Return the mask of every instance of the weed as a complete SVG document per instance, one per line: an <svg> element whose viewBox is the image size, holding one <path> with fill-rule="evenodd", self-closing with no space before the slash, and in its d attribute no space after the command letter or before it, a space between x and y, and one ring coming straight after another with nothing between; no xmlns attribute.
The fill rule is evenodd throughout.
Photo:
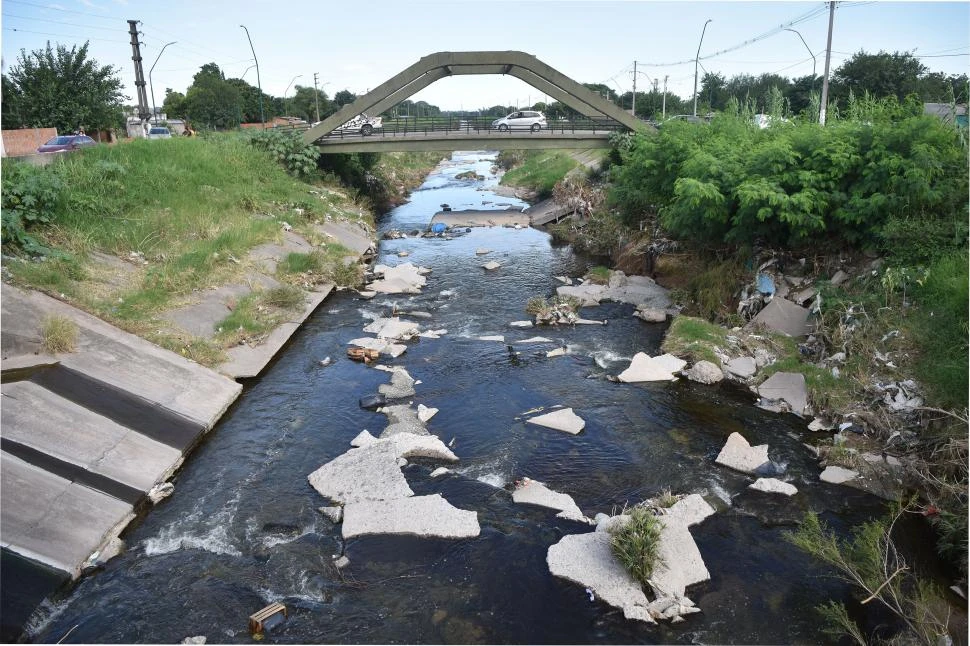
<svg viewBox="0 0 970 646"><path fill-rule="evenodd" d="M296 287L290 286L280 286L266 291L262 294L260 299L263 304L270 307L274 307L282 309L295 309L302 306L306 301L306 296L304 291Z"/></svg>
<svg viewBox="0 0 970 646"><path fill-rule="evenodd" d="M524 158L521 164L505 173L500 182L504 185L530 188L536 191L540 199L550 197L556 184L570 171L580 164L565 151L554 150L550 151L529 151L524 154Z"/></svg>
<svg viewBox="0 0 970 646"><path fill-rule="evenodd" d="M720 362L714 350L719 347L723 347L726 342L726 331L719 326L698 318L685 316L677 316L673 320L661 346L662 351L679 357L686 358L693 362L706 360L720 366Z"/></svg>
<svg viewBox="0 0 970 646"><path fill-rule="evenodd" d="M680 500L680 497L671 493L670 489L664 489L661 493L655 500L656 505L661 508L670 508Z"/></svg>
<svg viewBox="0 0 970 646"><path fill-rule="evenodd" d="M624 524L616 523L610 528L612 552L636 580L643 584L648 584L655 568L661 561L659 554L659 543L663 523L654 515L653 511L645 507L639 506L630 509L626 514L630 519Z"/></svg>
<svg viewBox="0 0 970 646"><path fill-rule="evenodd" d="M42 346L46 352L53 354L69 352L75 352L78 334L78 327L69 317L53 315L46 318L43 323L42 335L43 339Z"/></svg>
<svg viewBox="0 0 970 646"><path fill-rule="evenodd" d="M549 306L545 298L537 296L529 299L526 305L525 312L534 316L538 314L546 312L549 310Z"/></svg>
<svg viewBox="0 0 970 646"><path fill-rule="evenodd" d="M605 285L609 282L611 272L608 267L600 266L595 266L589 270L588 275L589 279L595 284Z"/></svg>
<svg viewBox="0 0 970 646"><path fill-rule="evenodd" d="M905 625L904 634L893 640L902 643L918 643L931 646L946 642L948 633L948 614L945 609L946 603L932 586L918 579L897 549L892 539L893 525L908 508L898 508L895 513L886 518L865 523L855 530L852 540L841 541L821 523L816 514L808 512L799 530L785 533L785 539L817 559L832 567L838 572L837 576L853 585L865 598L861 604L877 601L894 614ZM859 629L849 617L843 604L832 602L818 608L834 630L844 632L861 643L866 643Z"/></svg>

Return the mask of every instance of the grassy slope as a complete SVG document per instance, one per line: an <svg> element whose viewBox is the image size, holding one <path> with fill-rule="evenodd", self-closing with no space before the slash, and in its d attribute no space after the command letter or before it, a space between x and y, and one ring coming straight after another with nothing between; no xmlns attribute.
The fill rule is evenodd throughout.
<svg viewBox="0 0 970 646"><path fill-rule="evenodd" d="M202 139L140 140L109 147L101 146L62 158L44 170L61 175L68 187L49 228L31 232L48 245L63 252L63 257L50 257L44 262L5 262L16 283L40 289L70 302L126 329L209 364L219 361L219 348L204 347L198 339L172 338L156 318L157 313L191 300L193 290L239 281L249 268L244 261L248 251L258 244L281 241L284 221L317 244L324 242L312 234L311 223L326 216L370 220L370 215L358 206L341 186L316 187L290 177L266 155L233 134ZM339 245L325 244L319 249L318 268L345 255ZM105 254L134 262L119 269L95 260L97 254ZM296 302L273 293L269 301ZM273 324L272 315L262 322L262 329ZM296 275L290 282L306 281L306 275ZM224 339L224 346L236 341L234 337Z"/></svg>
<svg viewBox="0 0 970 646"><path fill-rule="evenodd" d="M530 188L536 191L540 199L551 196L553 187L560 180L568 173L580 165L573 155L580 151L558 150L539 150L535 151L523 151L523 163L505 173L501 180L501 184L509 186Z"/></svg>

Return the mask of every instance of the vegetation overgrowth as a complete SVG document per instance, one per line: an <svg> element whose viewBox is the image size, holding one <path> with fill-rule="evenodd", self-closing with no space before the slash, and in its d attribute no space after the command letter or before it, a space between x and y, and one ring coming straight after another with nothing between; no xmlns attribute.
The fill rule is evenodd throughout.
<svg viewBox="0 0 970 646"><path fill-rule="evenodd" d="M502 152L497 162L500 167L509 168L502 178L502 185L530 188L535 191L537 199L544 199L552 196L554 187L568 172L580 165L567 151L555 150L537 150L537 151Z"/></svg>
<svg viewBox="0 0 970 646"><path fill-rule="evenodd" d="M813 360L817 355L791 338L764 338L776 361L759 372L760 380L779 370L804 373L814 410L838 416L847 412L881 443L906 459L908 479L920 511L938 530L937 550L953 564L955 580L967 582L968 336L968 153L966 133L936 117L922 114L922 104L913 98L876 100L851 97L845 110L823 128L809 119L782 120L782 100L768 128L752 125L752 106L733 102L709 124L668 123L654 136L638 134L616 138L610 173L613 182L605 210L627 226L627 238L658 252L654 270L663 275L672 265L680 275L671 297L700 318L676 317L662 349L698 359L712 360L714 348L723 347L724 325L731 327L744 323L738 304L742 288L766 254L796 264L818 276L817 337L823 357L842 352L839 372ZM939 615L939 599L916 570L894 579L904 565L891 540L892 522L871 523L858 529L856 541L842 544L810 518L793 542L838 570L854 585L867 590L897 615L904 639L935 643L945 631L945 615ZM872 404L880 383L900 382L913 377L923 401L905 416L888 414ZM866 640L856 620L860 613L833 602L822 612L839 633ZM865 269L840 286L825 280L834 273L832 258L857 259ZM827 459L842 457L859 463L859 454L837 446Z"/></svg>
<svg viewBox="0 0 970 646"><path fill-rule="evenodd" d="M323 282L356 286L362 277L358 265L345 262L351 252L317 232L313 223L330 218L350 220L372 229L371 200L329 176L308 167L301 147L282 153L263 142L286 147L291 140L269 136L253 140L249 134L228 133L195 138L133 141L75 152L41 168L17 162L3 164L3 225L4 275L12 283L33 287L70 302L122 328L211 366L224 360L223 350L243 340L256 341L306 300L297 293ZM195 338L158 317L162 312L192 302L194 291L244 281L257 268L248 257L249 250L264 243L282 243L285 229L292 228L316 247L303 261L287 259L276 271L283 288L259 290L235 303L232 314L218 326L212 339ZM403 156L387 161L391 168L430 167L428 159ZM375 161L375 178L383 172Z"/></svg>

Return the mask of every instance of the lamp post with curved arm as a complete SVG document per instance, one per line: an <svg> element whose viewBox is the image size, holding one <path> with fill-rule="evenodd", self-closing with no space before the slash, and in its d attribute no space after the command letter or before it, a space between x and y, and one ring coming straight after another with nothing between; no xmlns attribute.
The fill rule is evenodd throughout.
<svg viewBox="0 0 970 646"><path fill-rule="evenodd" d="M805 46L813 60L813 88L816 72L816 57L805 41L801 34L796 30L788 28L785 28L785 30L796 34L801 40Z"/></svg>
<svg viewBox="0 0 970 646"><path fill-rule="evenodd" d="M291 80L287 87L283 97L284 101L284 110L287 110L287 96L289 89L292 85L294 81L298 78L302 77L302 75L296 75Z"/></svg>
<svg viewBox="0 0 970 646"><path fill-rule="evenodd" d="M250 35L247 28L243 25L239 26L245 30L253 55L253 59L255 62L257 77L257 81L259 93L259 99L261 122L265 129L265 119L263 107L263 103L260 76L258 62L252 43Z"/></svg>
<svg viewBox="0 0 970 646"><path fill-rule="evenodd" d="M698 75L699 53L703 40L707 25L713 20L709 18L705 23L703 28L701 37L695 58L695 68L694 91L693 114L696 118L697 112L697 87Z"/></svg>
<svg viewBox="0 0 970 646"><path fill-rule="evenodd" d="M167 43L163 46L151 68L149 74L149 81L152 99L152 117L155 121L157 126L157 110L154 97L152 79L152 72L160 57L166 48L170 45L176 44L177 41Z"/></svg>

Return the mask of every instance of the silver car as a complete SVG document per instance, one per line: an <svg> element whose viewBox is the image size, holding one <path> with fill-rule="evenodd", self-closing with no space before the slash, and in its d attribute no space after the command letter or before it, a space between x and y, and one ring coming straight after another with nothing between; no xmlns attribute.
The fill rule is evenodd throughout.
<svg viewBox="0 0 970 646"><path fill-rule="evenodd" d="M496 120L492 122L492 127L501 131L516 130L528 130L535 132L547 127L546 119L542 112L527 110L520 110L512 113L502 118Z"/></svg>

